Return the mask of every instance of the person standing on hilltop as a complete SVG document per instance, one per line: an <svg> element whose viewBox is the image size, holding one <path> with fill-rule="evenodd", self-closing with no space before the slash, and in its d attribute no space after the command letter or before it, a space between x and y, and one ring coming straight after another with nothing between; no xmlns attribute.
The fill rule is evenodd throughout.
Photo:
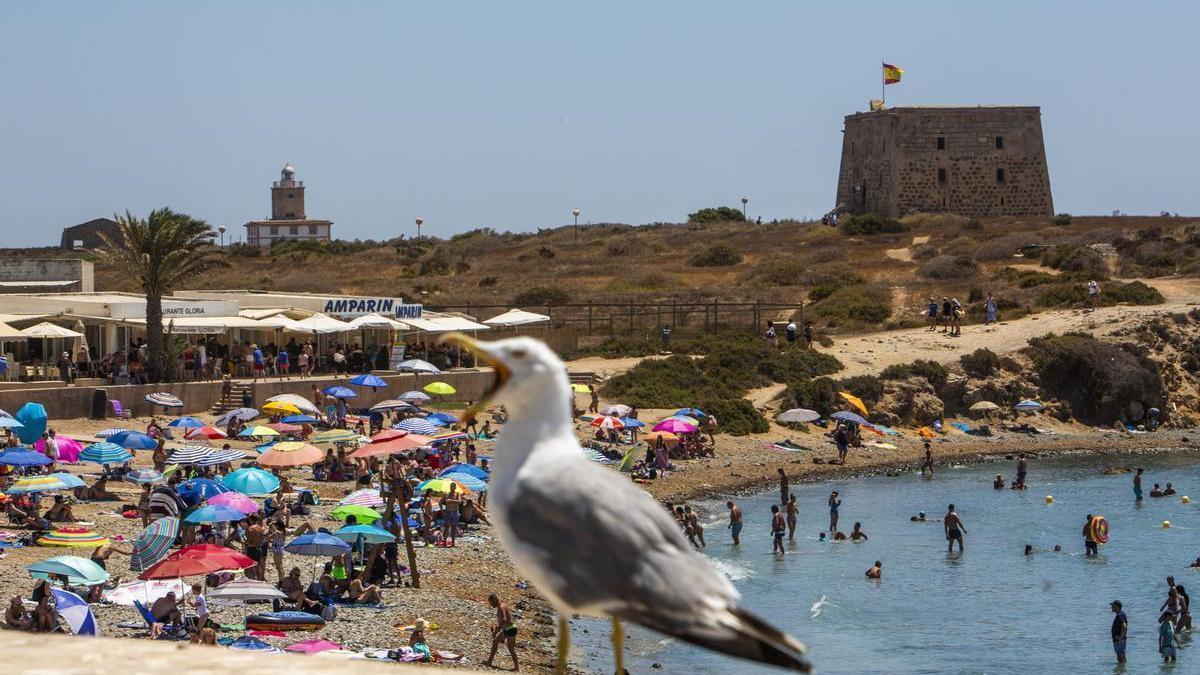
<svg viewBox="0 0 1200 675"><path fill-rule="evenodd" d="M790 348L794 347L798 336L798 329L796 324L793 319L785 326L785 334L789 349Z"/></svg>
<svg viewBox="0 0 1200 675"><path fill-rule="evenodd" d="M1088 281L1087 286L1089 305L1092 311L1095 311L1099 306L1100 288L1098 282L1093 279Z"/></svg>
<svg viewBox="0 0 1200 675"><path fill-rule="evenodd" d="M814 334L811 322L805 324L803 331L803 336L805 343L805 349L811 351L814 340Z"/></svg>
<svg viewBox="0 0 1200 675"><path fill-rule="evenodd" d="M953 307L947 295L942 297L942 314L940 320L943 329L938 332L949 333L951 318L953 311Z"/></svg>
<svg viewBox="0 0 1200 675"><path fill-rule="evenodd" d="M774 348L778 349L778 338L773 321L767 321L767 328L764 336L768 343Z"/></svg>
<svg viewBox="0 0 1200 675"><path fill-rule="evenodd" d="M990 324L998 322L996 301L993 295L989 291L985 304L986 315L985 324Z"/></svg>
<svg viewBox="0 0 1200 675"><path fill-rule="evenodd" d="M937 331L938 313L938 304L936 298L930 297L927 309L928 331Z"/></svg>

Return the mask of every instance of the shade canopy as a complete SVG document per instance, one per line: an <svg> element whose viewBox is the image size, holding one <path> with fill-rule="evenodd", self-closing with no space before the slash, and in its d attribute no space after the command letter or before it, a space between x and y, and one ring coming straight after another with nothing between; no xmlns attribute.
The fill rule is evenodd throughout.
<svg viewBox="0 0 1200 675"><path fill-rule="evenodd" d="M551 318L549 316L520 309L512 309L508 311L483 321L484 324L495 326L502 326L509 327L536 324L549 322Z"/></svg>
<svg viewBox="0 0 1200 675"><path fill-rule="evenodd" d="M816 421L821 418L820 413L810 409L798 408L794 408L784 412L778 416L777 421L784 423L804 423Z"/></svg>
<svg viewBox="0 0 1200 675"><path fill-rule="evenodd" d="M106 570L92 560L76 556L65 555L54 557L27 565L26 569L34 574L35 578L46 578L50 575L59 575L66 576L69 583L89 586L103 583L109 579L109 575Z"/></svg>
<svg viewBox="0 0 1200 675"><path fill-rule="evenodd" d="M258 468L242 468L234 471L224 477L221 482L230 489L247 495L256 496L266 495L278 490L280 483L279 479L269 472Z"/></svg>
<svg viewBox="0 0 1200 675"><path fill-rule="evenodd" d="M295 394L279 394L268 398L266 402L273 402L288 403L303 411L320 414L321 412L317 405L310 400L302 396Z"/></svg>
<svg viewBox="0 0 1200 675"><path fill-rule="evenodd" d="M419 359L408 359L397 364L396 371L404 372L439 374L441 370L429 362Z"/></svg>
<svg viewBox="0 0 1200 675"><path fill-rule="evenodd" d="M256 563L253 559L229 548L207 544L202 544L183 548L170 555L141 574L138 578L144 580L206 575L218 571L253 567Z"/></svg>
<svg viewBox="0 0 1200 675"><path fill-rule="evenodd" d="M27 338L52 339L70 339L83 337L83 334L74 331L48 322L42 322L19 331Z"/></svg>
<svg viewBox="0 0 1200 675"><path fill-rule="evenodd" d="M321 461L324 457L324 452L319 448L310 444L299 442L281 442L275 444L258 458L258 463L263 466L274 467L292 467L310 465Z"/></svg>
<svg viewBox="0 0 1200 675"><path fill-rule="evenodd" d="M318 313L304 319L296 321L294 326L290 328L284 328L285 331L323 334L338 333L345 332L353 329L350 324L321 313Z"/></svg>
<svg viewBox="0 0 1200 675"><path fill-rule="evenodd" d="M229 602L262 601L268 601L288 598L285 594L273 585L262 581L243 578L236 578L208 592L207 599Z"/></svg>
<svg viewBox="0 0 1200 675"><path fill-rule="evenodd" d="M285 551L299 555L310 556L331 557L348 552L351 547L344 541L332 535L321 532L300 535L285 546Z"/></svg>
<svg viewBox="0 0 1200 675"><path fill-rule="evenodd" d="M353 319L346 323L348 327L355 330L366 329L378 329L405 330L410 329L408 325L402 322L377 314L367 314Z"/></svg>

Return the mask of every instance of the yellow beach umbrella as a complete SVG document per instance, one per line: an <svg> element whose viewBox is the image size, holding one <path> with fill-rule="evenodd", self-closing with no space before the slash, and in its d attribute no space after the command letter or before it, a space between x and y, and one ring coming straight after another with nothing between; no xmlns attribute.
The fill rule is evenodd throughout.
<svg viewBox="0 0 1200 675"><path fill-rule="evenodd" d="M456 389L448 383L438 381L432 382L423 387L423 390L429 393L437 395L450 395L456 393Z"/></svg>
<svg viewBox="0 0 1200 675"><path fill-rule="evenodd" d="M270 413L281 414L301 414L302 412L299 407L291 403L276 401L270 401L262 406L262 410Z"/></svg>
<svg viewBox="0 0 1200 675"><path fill-rule="evenodd" d="M861 399L846 391L842 391L838 394L846 401L861 412L864 416L868 414L868 410L864 403Z"/></svg>
<svg viewBox="0 0 1200 675"><path fill-rule="evenodd" d="M571 385L572 391L576 393L591 393L592 389L589 385L580 383L575 383Z"/></svg>

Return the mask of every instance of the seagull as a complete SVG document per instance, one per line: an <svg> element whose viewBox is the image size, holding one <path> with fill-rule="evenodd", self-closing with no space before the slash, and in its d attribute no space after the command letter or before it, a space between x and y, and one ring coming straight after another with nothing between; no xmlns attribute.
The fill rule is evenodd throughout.
<svg viewBox="0 0 1200 675"><path fill-rule="evenodd" d="M466 420L491 401L502 402L510 416L497 442L489 485L489 511L499 537L519 571L552 603L559 615L556 673L565 673L570 642L567 617L578 614L611 619L617 673L623 673L624 620L723 654L808 673L804 645L739 606L739 594L732 584L689 545L675 521L655 499L622 475L586 460L574 432L571 407L572 395L564 364L545 343L525 336L484 343L462 334L448 334L442 341L470 350L495 371L494 384L464 416Z"/></svg>

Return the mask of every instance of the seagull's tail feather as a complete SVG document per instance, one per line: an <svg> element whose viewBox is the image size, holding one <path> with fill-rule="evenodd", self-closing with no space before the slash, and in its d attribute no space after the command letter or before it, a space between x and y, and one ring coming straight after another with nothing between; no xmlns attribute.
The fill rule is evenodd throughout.
<svg viewBox="0 0 1200 675"><path fill-rule="evenodd" d="M740 658L772 665L799 672L811 672L811 664L804 658L805 646L794 638L784 633L757 616L739 607L730 607L725 621L717 625L693 622L683 623L673 622L670 618L655 614L638 612L620 617L704 648Z"/></svg>

